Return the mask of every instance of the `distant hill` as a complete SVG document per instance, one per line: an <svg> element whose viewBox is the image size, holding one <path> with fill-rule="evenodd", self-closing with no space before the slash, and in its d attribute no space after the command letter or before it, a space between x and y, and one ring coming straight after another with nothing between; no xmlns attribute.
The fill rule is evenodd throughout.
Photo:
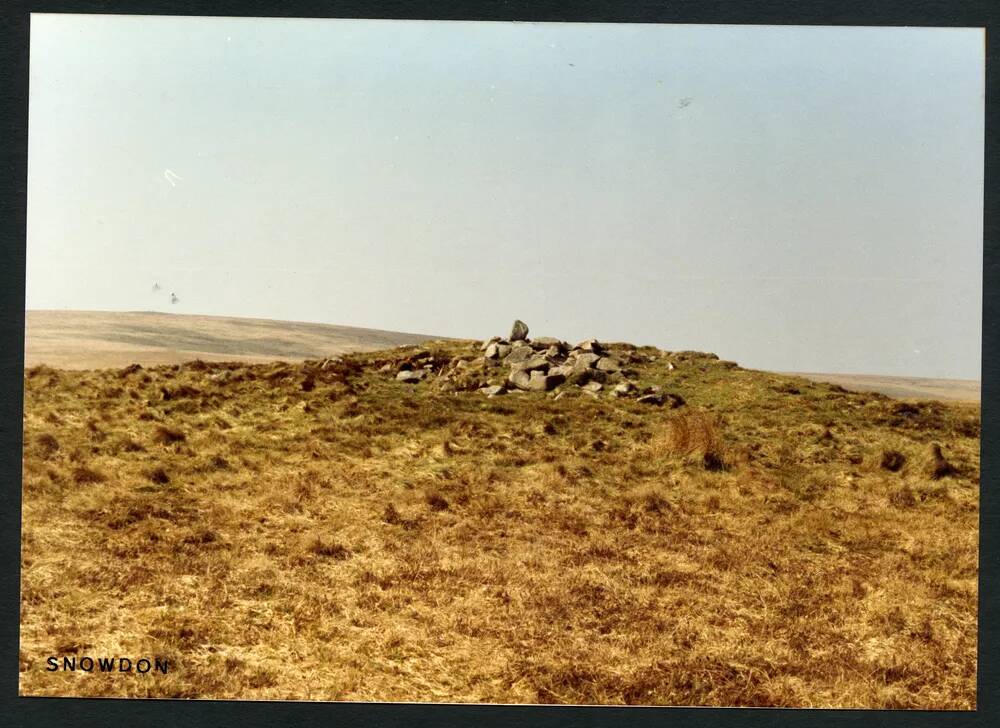
<svg viewBox="0 0 1000 728"><path fill-rule="evenodd" d="M280 360L293 361L416 344L441 337L354 327L260 319L142 312L58 311L30 310L26 312L25 367L43 364L62 369L91 369L123 367L135 362L147 366L178 363L191 360L260 362Z"/></svg>
<svg viewBox="0 0 1000 728"><path fill-rule="evenodd" d="M977 380L968 380L845 374L794 373L812 381L836 384L855 391L873 391L897 398L909 398L977 402L981 401L981 382Z"/></svg>

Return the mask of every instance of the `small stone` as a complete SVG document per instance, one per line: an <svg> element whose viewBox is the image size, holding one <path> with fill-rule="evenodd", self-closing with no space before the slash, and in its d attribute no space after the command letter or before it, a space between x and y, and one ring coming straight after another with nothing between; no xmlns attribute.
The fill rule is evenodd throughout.
<svg viewBox="0 0 1000 728"><path fill-rule="evenodd" d="M615 386L613 390L614 396L626 396L636 390L635 385L631 382L625 381Z"/></svg>
<svg viewBox="0 0 1000 728"><path fill-rule="evenodd" d="M509 338L510 342L518 341L522 341L526 340L529 332L528 326L522 321L518 319L513 324Z"/></svg>
<svg viewBox="0 0 1000 728"><path fill-rule="evenodd" d="M479 389L480 392L489 397L493 397L501 395L506 394L507 390L503 385L495 385L491 386L485 387Z"/></svg>
<svg viewBox="0 0 1000 728"><path fill-rule="evenodd" d="M636 401L643 404L657 405L655 406L662 406L664 402L664 396L661 394L649 394L641 396Z"/></svg>
<svg viewBox="0 0 1000 728"><path fill-rule="evenodd" d="M404 370L399 372L396 376L396 380L405 383L415 384L425 379L428 373L427 369L423 369L419 370Z"/></svg>
<svg viewBox="0 0 1000 728"><path fill-rule="evenodd" d="M495 360L500 358L500 351L499 347L497 343L490 343L484 351L484 358L491 359Z"/></svg>
<svg viewBox="0 0 1000 728"><path fill-rule="evenodd" d="M481 347L481 351L487 351L488 348L495 343L501 341L500 337L495 336L488 339L490 340L485 341Z"/></svg>
<svg viewBox="0 0 1000 728"><path fill-rule="evenodd" d="M595 393L602 391L603 386L600 382L592 381L585 384L580 388L585 391Z"/></svg>
<svg viewBox="0 0 1000 728"><path fill-rule="evenodd" d="M590 339L577 344L574 349L597 354L603 354L605 351L604 347L595 339Z"/></svg>

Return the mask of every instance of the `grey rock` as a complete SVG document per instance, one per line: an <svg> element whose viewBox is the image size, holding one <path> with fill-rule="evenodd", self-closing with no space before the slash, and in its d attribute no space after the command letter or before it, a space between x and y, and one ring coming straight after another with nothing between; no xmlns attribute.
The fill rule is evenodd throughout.
<svg viewBox="0 0 1000 728"><path fill-rule="evenodd" d="M429 372L425 369L419 370L404 370L399 372L396 376L396 380L405 383L415 384L424 380Z"/></svg>
<svg viewBox="0 0 1000 728"><path fill-rule="evenodd" d="M508 376L508 382L514 387L518 389L525 390L529 389L531 374L527 371L523 369L513 369Z"/></svg>
<svg viewBox="0 0 1000 728"><path fill-rule="evenodd" d="M503 359L504 358L511 353L512 349L511 345L503 341L496 343L499 358Z"/></svg>
<svg viewBox="0 0 1000 728"><path fill-rule="evenodd" d="M637 402L644 404L648 404L658 406L662 406L665 400L664 394L648 394L642 396L637 399Z"/></svg>
<svg viewBox="0 0 1000 728"><path fill-rule="evenodd" d="M627 396L636 390L635 386L632 382L626 381L618 384L613 388L613 396Z"/></svg>
<svg viewBox="0 0 1000 728"><path fill-rule="evenodd" d="M537 370L531 372L530 378L528 384L528 389L535 391L549 391L565 381L564 377L557 375L550 375Z"/></svg>
<svg viewBox="0 0 1000 728"><path fill-rule="evenodd" d="M530 342L537 348L548 348L554 346L564 350L565 345L562 341L554 337L537 337Z"/></svg>
<svg viewBox="0 0 1000 728"><path fill-rule="evenodd" d="M518 319L514 321L509 339L511 342L518 341L522 341L526 340L529 332L528 326L522 321Z"/></svg>
<svg viewBox="0 0 1000 728"><path fill-rule="evenodd" d="M585 391L589 392L596 393L602 390L603 386L600 382L592 381L580 387Z"/></svg>
<svg viewBox="0 0 1000 728"><path fill-rule="evenodd" d="M551 366L549 369L549 375L560 375L567 378L571 376L574 370L572 364L560 364L562 365Z"/></svg>
<svg viewBox="0 0 1000 728"><path fill-rule="evenodd" d="M545 355L550 358L553 359L561 357L562 351L560 347L552 345L545 351Z"/></svg>
<svg viewBox="0 0 1000 728"><path fill-rule="evenodd" d="M607 372L602 371L585 367L580 367L574 366L572 373L568 376L568 380L573 384L584 385L591 381L595 381L601 383L606 383L609 376Z"/></svg>
<svg viewBox="0 0 1000 728"><path fill-rule="evenodd" d="M609 372L617 372L621 370L621 367L617 361L609 357L602 357L596 362L595 367L599 370Z"/></svg>
<svg viewBox="0 0 1000 728"><path fill-rule="evenodd" d="M528 371L548 371L552 364L543 356L534 356L529 359L519 363L515 364L512 368L522 369Z"/></svg>
<svg viewBox="0 0 1000 728"><path fill-rule="evenodd" d="M577 344L574 349L597 354L603 354L605 351L604 347L595 339L590 339Z"/></svg>
<svg viewBox="0 0 1000 728"><path fill-rule="evenodd" d="M494 386L483 387L479 389L480 392L489 397L492 397L501 395L506 394L507 390L503 385L492 385Z"/></svg>
<svg viewBox="0 0 1000 728"><path fill-rule="evenodd" d="M577 354L573 359L575 366L578 366L582 368L589 368L594 367L601 358L599 355L589 352Z"/></svg>
<svg viewBox="0 0 1000 728"><path fill-rule="evenodd" d="M534 350L530 347L525 345L517 345L512 347L512 349L504 359L505 363L511 365L523 362L535 356Z"/></svg>
<svg viewBox="0 0 1000 728"><path fill-rule="evenodd" d="M482 344L481 350L485 352L491 345L501 340L500 337L494 336L489 339Z"/></svg>
<svg viewBox="0 0 1000 728"><path fill-rule="evenodd" d="M494 342L489 344L484 351L484 357L488 359L497 359L501 358L500 354L500 350L498 344Z"/></svg>

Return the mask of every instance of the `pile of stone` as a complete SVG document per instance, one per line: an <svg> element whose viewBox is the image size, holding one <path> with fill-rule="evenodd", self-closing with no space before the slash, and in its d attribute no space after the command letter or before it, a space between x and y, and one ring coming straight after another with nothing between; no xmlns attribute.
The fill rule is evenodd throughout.
<svg viewBox="0 0 1000 728"><path fill-rule="evenodd" d="M409 349L384 363L379 370L394 375L397 381L413 385L434 379L442 390L451 392L478 391L487 396L494 397L514 392L545 392L557 399L574 390L593 397L603 396L632 398L641 403L681 407L685 402L679 395L662 392L658 386L640 387L635 380L637 372L628 366L639 362L656 360L659 355L641 355L632 347L616 346L614 352L593 338L575 345L550 337L528 338L529 328L523 321L515 320L508 338L494 337L475 347L476 356L439 357L424 349Z"/></svg>
<svg viewBox="0 0 1000 728"><path fill-rule="evenodd" d="M504 367L508 370L505 383L480 387L479 391L488 396L495 397L511 391L550 392L564 383L579 388L582 392L596 397L604 390L614 397L632 397L643 403L658 405L669 403L673 408L682 405L684 400L678 395L662 393L658 387L653 386L640 389L632 379L636 374L626 363L610 352L597 340L591 339L572 346L565 342L551 337L528 338L529 328L524 322L516 320L508 338L492 337L481 346L483 363L488 368ZM565 394L565 390L556 395L557 399Z"/></svg>

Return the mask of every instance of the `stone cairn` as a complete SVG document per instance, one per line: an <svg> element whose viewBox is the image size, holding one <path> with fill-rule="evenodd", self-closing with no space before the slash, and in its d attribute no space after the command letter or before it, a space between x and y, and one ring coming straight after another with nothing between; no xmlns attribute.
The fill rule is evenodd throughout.
<svg viewBox="0 0 1000 728"><path fill-rule="evenodd" d="M558 399L567 393L567 388L553 394L556 388L565 384L596 398L603 392L613 397L629 397L646 404L679 407L685 403L679 395L663 393L658 386L640 388L633 379L637 373L627 365L644 359L631 349L620 356L612 353L594 338L573 346L553 337L528 338L529 328L523 321L515 320L508 338L494 337L482 343L479 356L471 359L456 357L439 368L427 359L429 355L406 362L396 376L397 381L415 384L425 380L437 369L439 386L446 391L478 391L489 397L501 396L510 392L549 392ZM502 384L490 384L488 380L496 381L497 368L505 370L506 376Z"/></svg>

